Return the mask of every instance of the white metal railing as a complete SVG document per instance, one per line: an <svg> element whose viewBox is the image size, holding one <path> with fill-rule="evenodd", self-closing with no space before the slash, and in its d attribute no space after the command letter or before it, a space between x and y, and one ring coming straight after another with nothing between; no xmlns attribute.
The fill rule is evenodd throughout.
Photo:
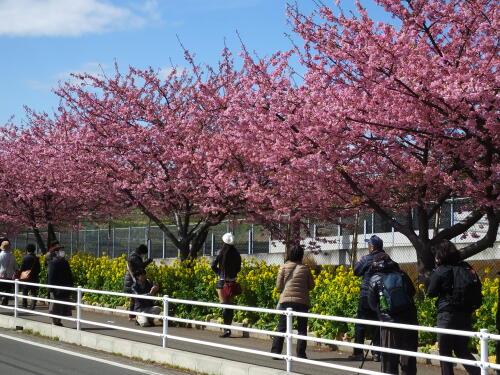
<svg viewBox="0 0 500 375"><path fill-rule="evenodd" d="M162 346L167 348L169 339L247 353L284 359L286 363L286 372L292 372L292 362L303 363L358 373L376 375L385 373L297 357L292 355L292 339L298 339L328 344L339 345L366 350L375 350L381 352L448 362L478 367L481 369L481 375L488 375L488 369L495 369L500 370L500 365L488 362L488 341L493 340L500 341L500 335L491 333L486 329L482 329L478 332L447 329L359 319L308 313L296 312L289 308L285 310L280 310L187 300L172 298L168 296L158 297L88 289L79 287L67 287L43 284L23 282L16 280L0 280L0 283L14 284L14 293L0 292L0 296L8 296L14 298L14 306L0 306L3 309L13 310L15 318L19 312L27 312L33 314L76 322L77 330L81 330L81 323L107 328L143 334L162 338ZM300 335L293 333L293 317L300 317L392 328L440 333L468 337L480 338L480 360L472 360L403 350ZM139 298L161 302L163 309L162 313L158 315L133 311L133 315L159 319L162 320L163 331L160 333L131 328L82 319L82 308L90 308L101 311L129 314L129 310L120 310L104 307L82 304L82 297L83 293L103 294L131 298ZM173 335L168 333L168 321L186 323L256 333L263 333L272 336L284 337L286 344L286 354L276 354L264 351L188 338ZM286 333L188 319L169 316L169 303L184 304L274 314L286 316ZM68 305L76 307L76 318L51 314L19 307L19 298ZM20 287L24 285L74 291L76 295L76 302L61 301L38 297L26 296L19 293Z"/></svg>

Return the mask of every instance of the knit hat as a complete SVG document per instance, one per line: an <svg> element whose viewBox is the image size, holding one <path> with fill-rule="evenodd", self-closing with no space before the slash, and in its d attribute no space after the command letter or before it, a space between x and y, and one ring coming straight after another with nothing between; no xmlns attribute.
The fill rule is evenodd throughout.
<svg viewBox="0 0 500 375"><path fill-rule="evenodd" d="M229 233L225 233L222 237L222 241L226 244L231 245L233 245L234 241L234 236L233 234L228 232Z"/></svg>

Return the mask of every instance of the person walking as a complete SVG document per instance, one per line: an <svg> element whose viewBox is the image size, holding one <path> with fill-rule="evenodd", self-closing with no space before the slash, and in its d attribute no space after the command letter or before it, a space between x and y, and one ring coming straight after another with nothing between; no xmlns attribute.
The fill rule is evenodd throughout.
<svg viewBox="0 0 500 375"><path fill-rule="evenodd" d="M374 258L371 266L372 274L369 281L368 292L368 303L371 309L376 312L380 322L389 322L416 325L418 324L416 307L413 298L416 292L412 282L408 275L400 269L398 263L394 262L387 253L379 253ZM416 352L418 348L418 331L392 328L380 326L380 333L381 346L391 348ZM399 375L399 364L403 375L415 375L417 371L416 362L416 357L408 356L402 356L395 354L381 352L381 372L390 374Z"/></svg>
<svg viewBox="0 0 500 375"><path fill-rule="evenodd" d="M461 262L459 252L453 243L447 240L444 240L432 248L438 266L431 275L427 291L429 297L438 297L436 302L437 308L437 327L451 329L472 331L471 315L476 307L477 302L472 302L460 301L456 296L459 282L458 278L462 279L459 272L463 270L469 270L473 275L475 272L466 262ZM453 352L458 358L476 360L468 347L469 337L446 334L438 334L439 355L451 357ZM441 361L441 375L454 375L452 362ZM467 372L472 375L479 375L480 371L479 367L464 365ZM468 291L467 297L481 299L481 287L478 277L479 296L476 297L477 291L475 293Z"/></svg>
<svg viewBox="0 0 500 375"><path fill-rule="evenodd" d="M135 273L145 271L146 267L154 260L150 258L145 260L144 258L147 258L148 248L145 244L140 244L134 251L130 256L127 263L127 269L125 273L124 280L124 293L133 294L132 287L135 281L134 275ZM135 299L131 297L129 304L129 311L133 312L135 307ZM133 314L129 314L129 321L136 321L136 316Z"/></svg>
<svg viewBox="0 0 500 375"><path fill-rule="evenodd" d="M231 233L226 233L222 236L223 246L211 264L211 268L217 275L216 289L220 303L230 305L234 304L234 295L229 296L224 293L224 285L227 283L234 283L238 274L241 269L241 256L234 245L234 235ZM225 308L222 311L223 323L231 326L234 314L234 310ZM224 329L224 333L218 337L226 338L231 336L231 329Z"/></svg>
<svg viewBox="0 0 500 375"><path fill-rule="evenodd" d="M357 319L378 320L377 314L371 309L368 303L368 293L369 281L371 277L370 267L374 258L378 255L385 252L383 249L383 240L374 234L370 239L365 240L368 245L368 254L361 258L354 266L354 272L355 276L363 277L360 289L360 298L358 304ZM379 327L373 326L367 326L363 324L355 324L355 343L364 344L367 329L372 330L372 343L375 347L380 345L380 331ZM348 357L349 360L358 361L363 360L363 350L355 347L352 355ZM372 359L378 363L380 360L380 353L372 350Z"/></svg>
<svg viewBox="0 0 500 375"><path fill-rule="evenodd" d="M24 272L28 272L29 274L27 278L20 280L24 282L35 283L39 283L39 276L41 269L39 258L35 254L36 248L34 244L28 244L26 248L26 254L22 260L20 270L22 278ZM29 294L33 297L38 297L38 286L23 285L23 295L26 296ZM23 298L22 305L23 309L27 309L28 298ZM31 300L30 309L34 310L36 306L36 300Z"/></svg>
<svg viewBox="0 0 500 375"><path fill-rule="evenodd" d="M279 300L279 310L285 310L290 307L297 312L307 312L310 305L310 291L314 289L315 283L309 266L302 264L304 253L304 247L300 245L295 245L290 251L288 259L280 269L277 276L276 285L277 290L281 293ZM271 353L281 354L284 342L284 337L280 336L275 336L272 343ZM302 358L307 358L306 353L307 340L297 340L296 356ZM297 329L299 335L307 335L307 317L297 317ZM281 315L276 332L286 332L286 315Z"/></svg>
<svg viewBox="0 0 500 375"><path fill-rule="evenodd" d="M134 294L145 296L154 296L158 290L158 285L150 280L146 278L146 274L145 270L138 270L134 275L135 281L132 287L132 290ZM155 305L153 300L139 298L135 298L134 311L157 315L161 312L161 308ZM137 316L136 324L143 327L147 326L154 327L154 318L142 316Z"/></svg>
<svg viewBox="0 0 500 375"><path fill-rule="evenodd" d="M17 267L15 256L11 253L10 246L10 242L8 239L4 238L0 245L0 279L7 280L13 280ZM0 285L0 291L7 293L12 293L13 289L13 283L8 283L2 282ZM3 296L2 299L1 305L7 306L10 298L9 296Z"/></svg>
<svg viewBox="0 0 500 375"><path fill-rule="evenodd" d="M65 253L63 245L57 245L50 248L49 251L54 253L54 255L48 263L48 271L47 284L57 286L73 287L73 276L68 262L65 258ZM49 308L49 313L60 316L72 316L72 307L69 305L51 302ZM71 291L53 288L49 290L49 299L68 302L70 298ZM53 324L57 326L63 326L60 318L52 318Z"/></svg>

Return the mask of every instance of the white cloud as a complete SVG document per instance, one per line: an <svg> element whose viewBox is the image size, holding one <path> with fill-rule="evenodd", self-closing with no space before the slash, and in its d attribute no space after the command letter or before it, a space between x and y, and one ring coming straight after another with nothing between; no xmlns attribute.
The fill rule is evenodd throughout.
<svg viewBox="0 0 500 375"><path fill-rule="evenodd" d="M149 0L141 3L142 7L137 7L133 10L117 6L103 0L0 0L0 35L19 36L77 36L89 33L101 33L113 30L134 27L142 27L150 18L157 19L158 15L157 9L158 5L156 1Z"/></svg>
<svg viewBox="0 0 500 375"><path fill-rule="evenodd" d="M75 74L81 74L86 73L95 76L101 77L105 75L110 76L114 75L114 69L112 65L99 63L100 62L88 62L82 64L77 68L57 73L49 77L47 81L31 80L25 81L25 84L30 88L34 90L40 90L45 91L57 88L59 82L75 82L75 79L70 75Z"/></svg>
<svg viewBox="0 0 500 375"><path fill-rule="evenodd" d="M85 73L93 76L102 77L106 76L109 77L113 77L115 73L115 65L97 62L85 62L73 69L69 69L65 71L59 72L49 77L47 81L31 80L25 80L25 85L34 90L38 90L47 91L56 88L60 82L76 82L76 81L72 74L81 74ZM158 75L163 80L167 78L172 72L174 68L170 66L168 66L157 69ZM177 74L175 75L179 76L187 70L185 67L179 66L175 67ZM121 70L122 73L126 73L126 70Z"/></svg>
<svg viewBox="0 0 500 375"><path fill-rule="evenodd" d="M81 74L86 73L95 76L102 76L109 73L108 70L112 67L107 64L102 64L98 62L88 62L83 64L79 67L75 69L57 73L57 74L53 77L59 81L67 81L72 79L72 74Z"/></svg>

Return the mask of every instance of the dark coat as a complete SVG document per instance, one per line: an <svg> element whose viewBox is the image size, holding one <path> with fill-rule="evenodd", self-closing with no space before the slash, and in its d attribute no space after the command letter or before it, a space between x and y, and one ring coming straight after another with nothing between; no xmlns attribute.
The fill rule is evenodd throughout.
<svg viewBox="0 0 500 375"><path fill-rule="evenodd" d="M34 253L30 253L23 257L20 269L20 273L21 272L28 270L32 270L29 279L24 281L30 282L34 282L38 283L39 281L39 276L41 268L39 259Z"/></svg>
<svg viewBox="0 0 500 375"><path fill-rule="evenodd" d="M131 288L133 293L139 295L147 295L150 291L154 284L148 278L143 285L136 280L133 284ZM147 308L151 307L155 304L153 300L139 298L135 298L134 311L140 312Z"/></svg>
<svg viewBox="0 0 500 375"><path fill-rule="evenodd" d="M48 263L48 272L47 283L50 285L68 286L69 287L73 286L73 276L68 261L64 258L56 257ZM71 292L67 290L52 289L51 291L57 299L61 298L63 299L68 298Z"/></svg>
<svg viewBox="0 0 500 375"><path fill-rule="evenodd" d="M148 259L147 261L143 261L142 256L134 251L130 256L128 262L128 270L125 271L124 284L124 293L132 293L132 288L134 281L133 274L138 271L142 271L145 270L146 266L152 262L152 259Z"/></svg>
<svg viewBox="0 0 500 375"><path fill-rule="evenodd" d="M467 308L461 309L451 303L453 288L453 267L466 264L465 262L461 262L453 265L442 265L436 268L430 277L430 281L427 290L428 295L431 297L438 297L436 304L438 313L443 312L467 311Z"/></svg>
<svg viewBox="0 0 500 375"><path fill-rule="evenodd" d="M371 252L360 259L354 266L354 274L363 278L360 288L360 295L361 297L365 296L365 298L368 294L369 281L371 276L370 268L374 259L377 254L385 253L384 250L380 250L376 249Z"/></svg>
<svg viewBox="0 0 500 375"><path fill-rule="evenodd" d="M222 253L220 250L216 257L213 261L211 265L212 270L217 273L220 279L234 279L237 275L241 269L241 256L237 250L233 247L227 251L225 257Z"/></svg>

